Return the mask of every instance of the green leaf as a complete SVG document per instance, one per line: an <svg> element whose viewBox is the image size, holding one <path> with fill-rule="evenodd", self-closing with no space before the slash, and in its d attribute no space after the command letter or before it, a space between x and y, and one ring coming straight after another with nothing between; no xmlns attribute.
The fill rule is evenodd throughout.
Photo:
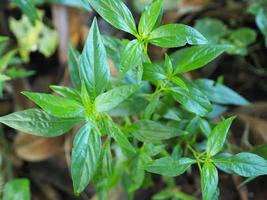
<svg viewBox="0 0 267 200"><path fill-rule="evenodd" d="M130 142L128 141L127 137L115 123L111 120L111 119L107 121L106 127L108 132L111 136L121 148L121 149L127 153L131 154L135 154L136 152L134 148Z"/></svg>
<svg viewBox="0 0 267 200"><path fill-rule="evenodd" d="M77 91L74 89L68 87L62 86L51 85L50 87L53 91L62 96L66 98L68 98L74 100L78 102L81 102L81 99L79 95L78 91Z"/></svg>
<svg viewBox="0 0 267 200"><path fill-rule="evenodd" d="M172 95L176 101L177 101L188 111L196 114L200 116L205 116L212 110L212 106L209 100L206 96L206 95L201 92L194 84L184 79L185 82L188 89L188 91L185 90L177 87L171 88L169 90Z"/></svg>
<svg viewBox="0 0 267 200"><path fill-rule="evenodd" d="M143 80L155 81L162 80L166 79L167 78L165 74L165 72L162 66L158 64L156 64L144 63L143 66Z"/></svg>
<svg viewBox="0 0 267 200"><path fill-rule="evenodd" d="M224 23L221 21L217 19L213 18L204 18L197 20L195 26L194 26L204 37L208 39L210 43L214 44L218 44L223 37L228 34L228 30Z"/></svg>
<svg viewBox="0 0 267 200"><path fill-rule="evenodd" d="M27 109L29 110L20 111L4 116L0 117L0 122L10 127L23 132L38 136L47 137L55 137L63 134L72 128L77 124L83 121L83 119L81 118L68 118L70 119L57 118L41 110L37 109Z"/></svg>
<svg viewBox="0 0 267 200"><path fill-rule="evenodd" d="M265 145L261 145L253 147L250 151L250 152L259 156L267 160L267 144L263 144Z"/></svg>
<svg viewBox="0 0 267 200"><path fill-rule="evenodd" d="M157 46L159 46L165 48L169 48L180 47L186 45L187 43L193 45L197 45L206 44L207 40L196 30L189 26L181 24L169 24L161 26L160 27L152 31L150 35L149 34L148 42L149 42Z"/></svg>
<svg viewBox="0 0 267 200"><path fill-rule="evenodd" d="M123 2L122 0L88 0L91 5L96 11L99 15L112 25L117 28L124 31L132 34L136 36L137 32L134 19L130 11L127 7Z"/></svg>
<svg viewBox="0 0 267 200"><path fill-rule="evenodd" d="M10 68L6 69L5 73L10 77L13 79L20 78L24 78L32 75L36 73L35 72L31 70L26 70L22 68L14 67L8 67Z"/></svg>
<svg viewBox="0 0 267 200"><path fill-rule="evenodd" d="M81 87L81 83L79 71L79 64L80 54L73 46L69 44L68 49L68 62L70 77L73 85L76 89L80 89Z"/></svg>
<svg viewBox="0 0 267 200"><path fill-rule="evenodd" d="M131 130L134 136L135 137L139 140L145 142L153 142L170 139L171 138L187 134L187 132L182 130L178 128L165 125L158 122L153 121L149 120L139 120L132 125Z"/></svg>
<svg viewBox="0 0 267 200"><path fill-rule="evenodd" d="M235 174L246 177L252 177L256 176L265 175L267 174L267 160L255 154L249 153L238 153L240 154L232 155L227 154L225 155L219 155L213 158L212 159L216 166L220 169L228 173Z"/></svg>
<svg viewBox="0 0 267 200"><path fill-rule="evenodd" d="M138 30L140 35L143 37L145 37L152 31L156 24L162 10L162 6L163 0L157 0L152 3L147 8L143 13L141 16L138 26Z"/></svg>
<svg viewBox="0 0 267 200"><path fill-rule="evenodd" d="M179 50L171 55L172 60L173 62L174 70L174 74L180 73L184 73L190 71L200 68L204 66L216 58L229 48L229 45L202 45L198 46L195 46Z"/></svg>
<svg viewBox="0 0 267 200"><path fill-rule="evenodd" d="M216 192L218 185L218 172L216 168L213 164L209 162L205 162L205 163L201 170L201 180L202 198L204 200L214 200L218 198L216 198L217 192Z"/></svg>
<svg viewBox="0 0 267 200"><path fill-rule="evenodd" d="M8 37L0 35L0 43L8 40Z"/></svg>
<svg viewBox="0 0 267 200"><path fill-rule="evenodd" d="M261 8L261 9L256 16L256 21L257 25L262 33L265 37L265 45L267 48L267 12L263 9L265 8Z"/></svg>
<svg viewBox="0 0 267 200"><path fill-rule="evenodd" d="M81 56L80 65L80 75L85 82L86 87L89 93L92 100L104 91L109 81L110 77L110 72L105 49L98 28L96 19L94 19L93 23L92 23L86 43Z"/></svg>
<svg viewBox="0 0 267 200"><path fill-rule="evenodd" d="M68 118L80 116L83 112L83 106L79 102L69 99L63 98L58 96L54 96L49 94L42 93L26 92L22 92L23 96L24 95L39 106L44 110L55 117Z"/></svg>
<svg viewBox="0 0 267 200"><path fill-rule="evenodd" d="M17 52L17 50L12 50L10 51L4 55L0 57L0 72L3 72L7 67L11 60L15 55Z"/></svg>
<svg viewBox="0 0 267 200"><path fill-rule="evenodd" d="M199 118L199 125L200 129L202 132L203 133L204 133L206 137L209 137L212 131L210 125L208 121L202 118Z"/></svg>
<svg viewBox="0 0 267 200"><path fill-rule="evenodd" d="M98 96L95 101L95 104L97 112L103 112L108 111L114 108L134 93L139 87L140 86L134 85L123 85L125 86L120 86L113 89L109 91Z"/></svg>
<svg viewBox="0 0 267 200"><path fill-rule="evenodd" d="M3 200L29 200L31 199L30 188L30 183L28 179L15 179L6 183L5 188L4 186L3 196Z"/></svg>
<svg viewBox="0 0 267 200"><path fill-rule="evenodd" d="M141 64L142 62L142 55L143 47L141 43L137 40L135 39L128 43L122 53L121 62L120 64L121 66L120 70L123 75L128 71L136 66Z"/></svg>
<svg viewBox="0 0 267 200"><path fill-rule="evenodd" d="M172 76L170 80L176 85L188 92L189 91L187 86L183 80L177 76Z"/></svg>
<svg viewBox="0 0 267 200"><path fill-rule="evenodd" d="M230 33L229 38L233 41L236 46L241 47L245 47L255 42L257 36L256 31L250 28L242 27Z"/></svg>
<svg viewBox="0 0 267 200"><path fill-rule="evenodd" d="M218 124L213 128L212 132L208 138L207 147L207 152L210 156L214 156L215 155L221 151L224 145L227 135L227 134L232 123L235 118L236 117L231 117L225 120L224 120Z"/></svg>
<svg viewBox="0 0 267 200"><path fill-rule="evenodd" d="M198 79L194 81L194 82L202 92L204 92L211 101L215 103L224 104L229 104L238 105L242 106L249 105L249 103L245 98L241 96L237 93L228 87L222 84L216 84L213 80L205 79Z"/></svg>
<svg viewBox="0 0 267 200"><path fill-rule="evenodd" d="M37 10L34 6L32 2L32 0L12 0L22 11L25 15L27 15L32 23L35 24L36 20L40 19L39 18L38 15Z"/></svg>
<svg viewBox="0 0 267 200"><path fill-rule="evenodd" d="M160 98L160 94L152 94L152 99L151 99L149 104L147 106L144 112L144 119L150 119L152 115L155 111L156 110L159 103Z"/></svg>
<svg viewBox="0 0 267 200"><path fill-rule="evenodd" d="M80 128L76 135L74 139L72 152L71 159L71 172L73 183L75 193L80 193L86 188L90 181L93 177L97 169L101 152L101 138L100 134L92 129L89 124L85 124L82 128Z"/></svg>
<svg viewBox="0 0 267 200"><path fill-rule="evenodd" d="M163 176L172 177L178 176L184 173L192 164L196 163L196 161L192 159L184 157L177 160L175 160L171 157L167 156L153 161L153 162L145 166L145 170L149 172L159 174Z"/></svg>
<svg viewBox="0 0 267 200"><path fill-rule="evenodd" d="M109 114L114 117L125 117L140 113L140 112L144 110L148 104L147 100L142 96L137 94L135 94L128 98L113 109L109 111Z"/></svg>

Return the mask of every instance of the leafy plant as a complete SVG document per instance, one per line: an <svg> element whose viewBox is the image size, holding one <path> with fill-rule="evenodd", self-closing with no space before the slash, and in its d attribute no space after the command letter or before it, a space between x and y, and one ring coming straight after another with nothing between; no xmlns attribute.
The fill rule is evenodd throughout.
<svg viewBox="0 0 267 200"><path fill-rule="evenodd" d="M60 96L34 92L21 92L41 108L24 110L0 117L0 122L8 126L26 133L46 137L55 137L65 133L77 125L80 127L74 138L71 159L71 172L75 194L81 193L88 185L91 180L100 199L107 199L109 190L121 183L127 193L129 198L133 198L135 191L152 181L150 173L160 174L170 182L172 178L183 174L196 164L200 170L202 194L204 200L215 200L219 194L218 183L219 179L217 168L227 173L248 177L253 177L267 174L267 160L252 153L243 153L233 154L227 153L226 142L228 133L234 117L227 118L216 124L212 123L212 118L218 115L218 107L230 104L235 105L249 105L248 101L220 82L205 79L193 80L187 78L182 74L201 68L231 48L231 45L211 44L197 29L181 24L172 24L160 25L163 0L157 0L150 4L142 14L137 27L131 12L121 0L88 0L91 6L102 17L113 26L134 36L133 40L119 39L101 35L99 31L96 18L92 23L89 34L81 54L70 45L69 50L69 67L73 87L51 86L52 90ZM171 48L182 47L188 44L196 46L183 48L165 57L163 61L152 62L148 53L148 45L154 45L164 48ZM191 197L174 189L174 184L170 184L165 197L189 198ZM119 76L111 76L107 58L111 59L119 70ZM164 199L164 193L154 197L156 199Z"/></svg>
<svg viewBox="0 0 267 200"><path fill-rule="evenodd" d="M6 81L13 79L30 76L31 75L33 74L33 71L28 71L22 68L17 67L22 63L18 57L16 57L18 51L15 49L7 51L8 47L7 49L8 43L7 44L8 38L4 36L0 36L0 97L4 96L3 95L4 85Z"/></svg>
<svg viewBox="0 0 267 200"><path fill-rule="evenodd" d="M223 22L218 19L212 18L203 18L196 21L195 28L199 31L208 39L210 43L215 44L227 44L233 46L227 50L227 53L236 55L240 55L244 56L248 54L248 47L256 41L256 33L253 29L245 27L237 28L239 29L233 30L229 29Z"/></svg>

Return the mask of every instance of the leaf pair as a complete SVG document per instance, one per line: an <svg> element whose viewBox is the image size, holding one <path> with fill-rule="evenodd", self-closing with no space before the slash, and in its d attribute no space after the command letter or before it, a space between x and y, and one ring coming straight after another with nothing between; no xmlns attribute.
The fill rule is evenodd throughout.
<svg viewBox="0 0 267 200"><path fill-rule="evenodd" d="M157 0L150 4L146 10L143 13L140 19L138 27L138 32L133 17L130 11L124 3L120 0L89 0L92 7L108 22L115 27L119 29L134 35L137 39L130 41L126 46L122 54L120 71L124 74L131 69L139 65L148 58L147 51L147 44L149 43L165 48L179 47L188 44L194 45L207 43L206 39L196 30L188 26L181 24L170 24L161 26L157 28L158 23L160 22L160 18L162 11L162 6L163 0Z"/></svg>

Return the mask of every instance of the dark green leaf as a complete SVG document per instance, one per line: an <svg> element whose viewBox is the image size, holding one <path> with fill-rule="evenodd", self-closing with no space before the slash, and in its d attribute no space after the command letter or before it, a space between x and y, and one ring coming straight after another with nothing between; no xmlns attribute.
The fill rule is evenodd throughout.
<svg viewBox="0 0 267 200"><path fill-rule="evenodd" d="M95 101L95 104L97 112L103 112L108 111L114 108L134 93L139 87L140 86L134 85L126 85L118 87L117 87L109 91L98 96Z"/></svg>
<svg viewBox="0 0 267 200"><path fill-rule="evenodd" d="M15 179L10 181L5 185L3 195L3 200L29 200L31 199L30 188L30 184L29 180L25 179Z"/></svg>
<svg viewBox="0 0 267 200"><path fill-rule="evenodd" d="M199 46L195 46L179 50L171 55L172 61L173 61L174 71L175 74L180 73L182 73L194 70L200 68L204 66L213 60L220 55L226 50L230 47L227 45L201 45Z"/></svg>
<svg viewBox="0 0 267 200"><path fill-rule="evenodd" d="M150 119L152 115L155 111L159 103L160 98L160 94L154 94L156 95L152 95L152 98L150 102L146 108L144 112L144 119Z"/></svg>
<svg viewBox="0 0 267 200"><path fill-rule="evenodd" d="M72 83L75 88L79 90L81 87L81 83L79 69L79 64L80 54L73 46L69 44L68 49L68 63L70 76ZM88 54L87 56L89 56Z"/></svg>
<svg viewBox="0 0 267 200"><path fill-rule="evenodd" d="M180 47L186 45L187 43L193 45L207 44L207 40L196 30L186 25L180 24L168 24L166 25L160 26L160 27L152 31L150 35L149 36L148 41L153 44L164 48L169 48Z"/></svg>
<svg viewBox="0 0 267 200"><path fill-rule="evenodd" d="M132 132L134 136L135 137L139 140L145 142L152 142L164 140L172 138L178 136L185 135L188 133L178 128L165 125L158 122L147 120L141 120L136 122L132 125Z"/></svg>
<svg viewBox="0 0 267 200"><path fill-rule="evenodd" d="M244 106L249 104L249 103L245 98L241 96L237 93L228 87L222 84L216 84L213 80L205 79L199 79L194 81L195 83L201 91L205 93L210 100L216 103L223 104L243 105Z"/></svg>
<svg viewBox="0 0 267 200"><path fill-rule="evenodd" d="M83 119L79 118L68 118L70 119L57 118L41 110L37 109L27 109L29 110L20 111L4 116L0 117L0 122L8 126L23 132L38 136L47 137L55 137L63 134L72 128L77 124L83 121Z"/></svg>
<svg viewBox="0 0 267 200"><path fill-rule="evenodd" d="M204 94L193 84L188 81L186 81L186 86L187 84L188 91L186 91L183 89L176 87L175 88L171 88L170 91L175 100L179 102L187 111L194 113L200 116L205 116L210 112L212 108L211 104L205 94Z"/></svg>
<svg viewBox="0 0 267 200"><path fill-rule="evenodd" d="M204 133L208 138L211 133L211 129L210 125L208 121L202 118L199 118L199 125L200 129L202 132L203 133Z"/></svg>
<svg viewBox="0 0 267 200"><path fill-rule="evenodd" d="M232 155L227 154L225 155L219 155L213 158L212 158L216 166L220 169L228 173L236 174L241 176L248 177L252 177L256 176L265 175L267 174L267 160L255 154L249 153L238 153L240 154Z"/></svg>
<svg viewBox="0 0 267 200"><path fill-rule="evenodd" d="M87 124L80 128L75 137L74 140L71 158L71 172L73 183L74 191L79 194L85 189L94 175L97 169L98 164L101 153L101 138L100 134L92 129L89 124Z"/></svg>
<svg viewBox="0 0 267 200"><path fill-rule="evenodd" d="M134 19L130 11L124 3L120 0L88 0L91 5L101 17L105 18L104 19L115 27L119 29L132 34L136 36L137 32Z"/></svg>
<svg viewBox="0 0 267 200"><path fill-rule="evenodd" d="M94 20L91 27L89 33L86 43L81 56L80 65L80 75L85 82L86 87L90 95L90 98L93 99L104 91L109 81L110 77L110 72L105 49L98 28L96 18Z"/></svg>
<svg viewBox="0 0 267 200"><path fill-rule="evenodd" d="M143 37L147 36L153 29L159 17L162 10L162 6L163 0L156 0L155 2L151 3L143 13L141 17L139 22L138 27L139 34Z"/></svg>
<svg viewBox="0 0 267 200"><path fill-rule="evenodd" d="M162 66L157 64L152 64L147 63L143 64L143 80L155 81L159 80L163 80L167 78L165 74L165 72Z"/></svg>
<svg viewBox="0 0 267 200"><path fill-rule="evenodd" d="M221 151L223 147L229 130L232 123L235 118L236 117L231 117L225 120L224 120L218 124L213 128L212 132L208 138L207 147L207 151L209 155L213 156L220 152Z"/></svg>
<svg viewBox="0 0 267 200"><path fill-rule="evenodd" d="M124 50L123 49L121 60L121 66L120 71L124 74L128 71L136 66L141 64L142 62L142 55L143 47L141 43L137 40L135 39L128 43Z"/></svg>
<svg viewBox="0 0 267 200"><path fill-rule="evenodd" d="M63 98L58 96L54 96L49 94L42 93L26 92L22 92L23 96L24 95L39 106L44 110L50 114L56 116L54 117L69 118L74 117L81 116L83 112L83 106L78 102L74 100Z"/></svg>
<svg viewBox="0 0 267 200"><path fill-rule="evenodd" d="M108 120L107 125L106 123L107 129L107 130L111 136L121 148L121 149L127 153L133 154L137 152L135 150L134 148L128 140L127 137L121 130L112 120Z"/></svg>
<svg viewBox="0 0 267 200"><path fill-rule="evenodd" d="M145 109L148 104L147 100L143 97L139 95L132 95L132 96L128 98L116 107L113 109L109 111L109 113L111 116L118 117L124 117L132 115L139 113Z"/></svg>
<svg viewBox="0 0 267 200"><path fill-rule="evenodd" d="M204 200L213 200L217 199L216 196L216 192L218 184L218 172L216 168L212 163L208 162L206 162L202 168L201 171L201 180L202 198Z"/></svg>
<svg viewBox="0 0 267 200"><path fill-rule="evenodd" d="M146 166L145 165L145 170L150 172L153 173L159 174L163 176L172 177L178 176L184 173L192 164L196 163L196 161L192 159L188 158L181 158L177 160L175 160L171 157L167 156L169 157L165 157L155 160L151 163Z"/></svg>
<svg viewBox="0 0 267 200"><path fill-rule="evenodd" d="M267 144L263 145L262 145L254 147L251 149L251 153L256 154L261 157L262 157L267 160Z"/></svg>

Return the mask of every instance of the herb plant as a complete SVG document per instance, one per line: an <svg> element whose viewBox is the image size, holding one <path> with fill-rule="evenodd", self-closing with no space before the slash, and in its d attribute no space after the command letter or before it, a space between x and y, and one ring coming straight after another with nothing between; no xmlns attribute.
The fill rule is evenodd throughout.
<svg viewBox="0 0 267 200"><path fill-rule="evenodd" d="M54 137L62 135L77 125L80 127L74 138L71 156L71 173L75 194L81 193L88 185L91 180L100 199L107 199L109 190L121 183L128 195L129 199L133 198L134 192L151 180L150 173L161 174L167 181L188 171L194 165L198 166L201 178L202 196L204 200L213 200L219 197L218 180L218 169L231 174L235 174L246 177L253 177L267 174L267 161L258 155L250 153L244 153L232 154L229 145L225 145L230 127L235 117L229 117L214 125L211 119L221 114L225 109L225 105L249 105L248 101L220 82L206 79L191 80L185 77L184 73L202 68L232 46L210 44L202 34L192 27L181 24L171 24L161 25L162 9L162 0L157 0L150 4L142 14L137 27L131 12L121 0L88 0L91 6L103 18L113 26L132 35L135 39L131 40L102 36L99 31L96 18L92 23L89 34L81 54L70 45L69 50L69 67L73 87L51 86L52 90L60 96L34 92L21 92L42 109L30 109L9 114L0 118L1 123L26 133L46 137ZM164 57L164 61L151 61L148 51L150 44L164 48L171 48L182 47L188 44L193 46L184 48ZM108 57L119 70L119 75L111 77ZM175 196L186 195L174 191Z"/></svg>

